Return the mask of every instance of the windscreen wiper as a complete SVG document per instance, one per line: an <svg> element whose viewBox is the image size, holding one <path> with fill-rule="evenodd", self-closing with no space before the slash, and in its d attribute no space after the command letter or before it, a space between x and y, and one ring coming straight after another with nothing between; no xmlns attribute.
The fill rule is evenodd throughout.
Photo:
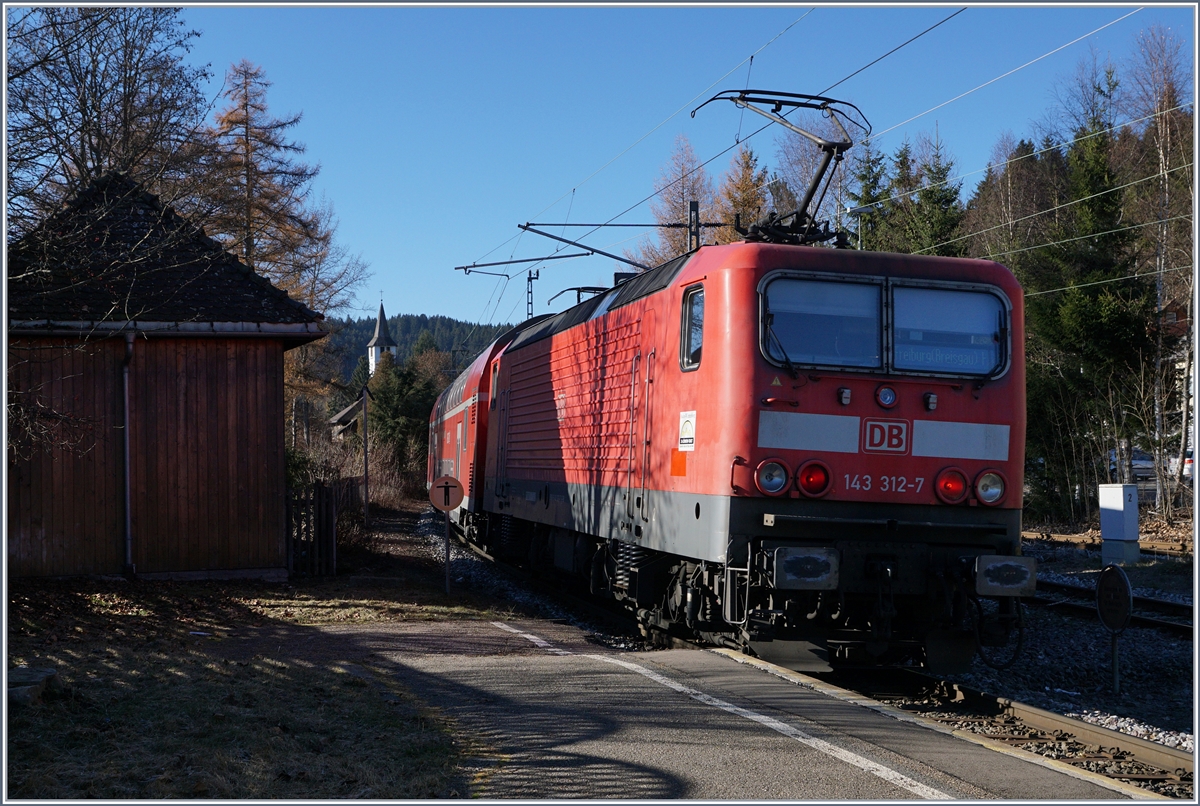
<svg viewBox="0 0 1200 806"><path fill-rule="evenodd" d="M782 342L773 328L773 322L774 314L768 310L765 317L768 339L773 341L782 356L786 370L793 380L798 379L799 375L798 371L792 363Z"/></svg>

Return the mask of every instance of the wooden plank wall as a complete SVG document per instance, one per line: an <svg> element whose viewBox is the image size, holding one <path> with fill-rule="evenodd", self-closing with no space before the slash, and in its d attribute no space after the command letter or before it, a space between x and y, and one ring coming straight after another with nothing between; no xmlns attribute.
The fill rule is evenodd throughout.
<svg viewBox="0 0 1200 806"><path fill-rule="evenodd" d="M9 404L38 404L49 417L40 418L37 430L45 429L44 438L32 443L22 439L19 431L10 431L7 492L8 497L7 530L8 571L11 576L119 573L123 559L123 458L121 386L124 344L120 337L84 343L59 339L10 340L8 351Z"/></svg>
<svg viewBox="0 0 1200 806"><path fill-rule="evenodd" d="M135 345L130 382L134 562L139 573L185 572L277 568L286 567L283 378L283 348L277 340L139 338ZM125 342L112 339L85 345L43 341L38 361L13 361L19 341L10 346L10 385L42 389L55 404L92 424L95 446L85 454L58 450L22 458L9 451L9 572L15 576L120 573L124 560L124 533L121 376Z"/></svg>
<svg viewBox="0 0 1200 806"><path fill-rule="evenodd" d="M139 573L280 568L286 567L284 420L282 343L273 340L163 339L138 342L131 379L133 461L133 523L135 562Z"/></svg>

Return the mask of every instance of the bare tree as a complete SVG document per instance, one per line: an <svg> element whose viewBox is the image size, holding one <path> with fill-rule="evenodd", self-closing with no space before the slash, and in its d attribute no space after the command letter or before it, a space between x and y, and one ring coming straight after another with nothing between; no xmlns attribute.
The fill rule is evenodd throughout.
<svg viewBox="0 0 1200 806"><path fill-rule="evenodd" d="M185 28L178 9L142 7L124 8L84 8L44 7L10 10L7 28L7 209L11 237L17 237L101 176L119 170L171 203L181 196L175 187L194 170L205 149L199 134L207 108L200 86L209 75L206 69L187 66L183 61L198 33Z"/></svg>
<svg viewBox="0 0 1200 806"><path fill-rule="evenodd" d="M776 156L780 174L792 190L802 196L811 183L824 157L823 152L807 139L787 129L778 139ZM842 213L852 192L854 182L853 169L838 161L831 164L823 181L824 195L815 196L808 213L814 221L829 220L837 229L841 226ZM840 141L844 135L831 118L817 112L801 110L793 119L798 126L827 140ZM786 214L789 210L775 210L780 214ZM826 190L824 182L829 182Z"/></svg>
<svg viewBox="0 0 1200 806"><path fill-rule="evenodd" d="M688 251L688 233L686 228L677 225L687 225L690 201L698 201L701 221L712 221L716 207L716 199L711 182L695 154L686 136L681 134L676 137L674 150L655 181L656 200L652 204L652 212L660 226L656 233L656 242L644 238L628 257L650 266L661 264ZM667 223L676 227L663 227Z"/></svg>
<svg viewBox="0 0 1200 806"><path fill-rule="evenodd" d="M1180 379L1177 365L1191 365L1191 325L1192 271L1171 271L1172 253L1192 254L1193 172L1191 148L1193 117L1187 110L1190 73L1179 39L1168 29L1156 25L1137 34L1137 51L1131 58L1125 73L1127 86L1123 108L1129 118L1138 122L1137 156L1129 173L1154 180L1138 184L1131 196L1139 219L1158 223L1144 229L1143 241L1148 242L1142 270L1154 274L1159 323L1154 361L1153 386L1154 415L1150 427L1156 470L1157 500L1170 516L1171 491L1180 487L1184 453L1188 443L1187 425L1189 400L1186 375ZM1168 397L1179 399L1180 430L1176 444L1168 448ZM1170 313L1176 321L1182 307L1185 321L1179 351L1164 343L1164 334L1170 333L1175 322L1166 321L1169 306L1176 309ZM1177 458L1174 478L1166 478L1166 456L1170 452Z"/></svg>

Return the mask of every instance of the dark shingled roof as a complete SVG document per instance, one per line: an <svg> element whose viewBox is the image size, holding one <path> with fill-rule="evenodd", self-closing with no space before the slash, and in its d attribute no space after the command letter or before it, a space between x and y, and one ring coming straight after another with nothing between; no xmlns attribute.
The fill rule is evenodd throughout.
<svg viewBox="0 0 1200 806"><path fill-rule="evenodd" d="M310 337L320 337L315 324L324 318L250 270L215 241L121 173L101 178L64 208L8 247L8 308L10 328L23 329L39 321L105 323L248 323L314 331ZM195 330L196 324L181 329Z"/></svg>
<svg viewBox="0 0 1200 806"><path fill-rule="evenodd" d="M391 336L386 320L383 303L381 302L373 337L367 346L368 348L376 346L387 347L396 347L398 346Z"/></svg>

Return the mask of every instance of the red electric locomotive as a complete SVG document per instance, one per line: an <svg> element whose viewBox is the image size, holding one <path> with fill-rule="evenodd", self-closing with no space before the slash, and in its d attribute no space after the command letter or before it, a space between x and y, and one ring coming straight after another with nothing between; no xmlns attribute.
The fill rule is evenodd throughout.
<svg viewBox="0 0 1200 806"><path fill-rule="evenodd" d="M1022 291L1009 270L990 261L875 253L753 240L700 248L558 314L526 322L489 347L440 398L431 420L430 477L458 473L469 491L456 519L465 536L495 555L583 577L594 593L622 599L649 625L744 649L797 668L916 662L941 670L960 668L982 647L1006 645L1021 616L1018 597L1033 593L1036 567L1020 553L1025 421Z"/></svg>

